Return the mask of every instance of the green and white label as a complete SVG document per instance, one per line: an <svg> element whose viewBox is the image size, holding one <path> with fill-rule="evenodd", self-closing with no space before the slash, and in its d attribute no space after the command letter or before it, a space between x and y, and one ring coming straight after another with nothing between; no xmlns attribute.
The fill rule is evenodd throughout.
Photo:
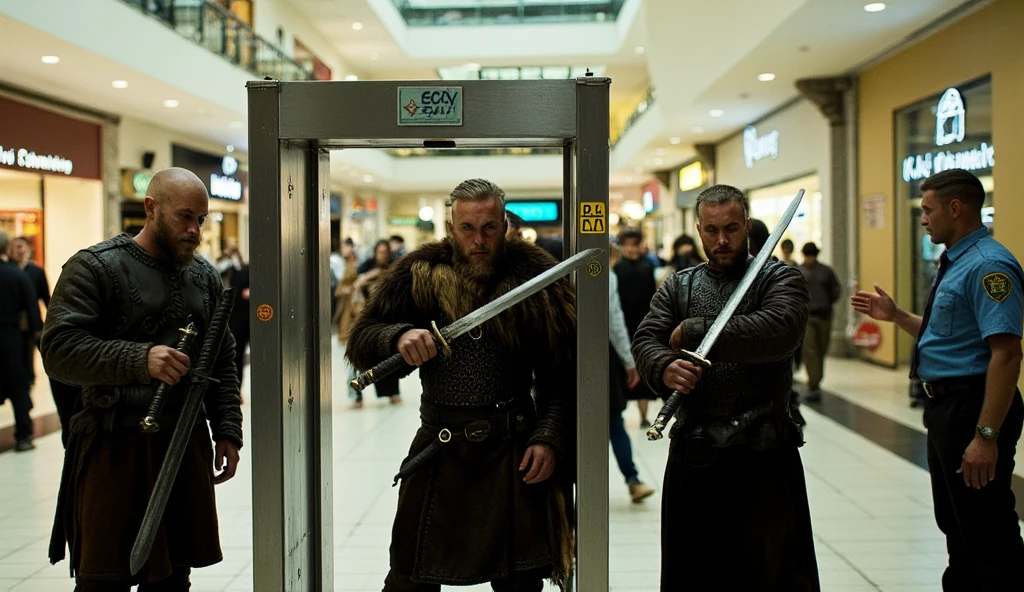
<svg viewBox="0 0 1024 592"><path fill-rule="evenodd" d="M433 126L462 126L463 104L462 87L445 87L432 86L428 87L398 87L398 125Z"/></svg>

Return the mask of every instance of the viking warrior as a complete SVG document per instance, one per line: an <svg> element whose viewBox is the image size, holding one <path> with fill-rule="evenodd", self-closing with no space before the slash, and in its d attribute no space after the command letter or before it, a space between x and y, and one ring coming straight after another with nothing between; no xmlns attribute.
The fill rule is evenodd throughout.
<svg viewBox="0 0 1024 592"><path fill-rule="evenodd" d="M712 365L708 368L691 363L678 350L695 351L753 260L748 253L747 235L750 225L746 196L735 188L719 185L704 191L697 200L698 231L710 261L670 275L659 289L633 341L633 353L641 376L651 387L664 394L679 390L683 397L672 432L663 496L661 591L724 589L794 592L818 591L819 587L804 475L797 448L802 444L800 433L789 412L792 354L802 339L808 320L809 297L806 283L798 269L770 260L756 274L754 281L708 355Z"/></svg>
<svg viewBox="0 0 1024 592"><path fill-rule="evenodd" d="M346 356L363 371L398 351L411 369L418 366L422 385L421 426L395 480L402 480L391 545L391 569L383 585L386 592L437 592L441 585L470 585L490 581L495 591L540 592L545 577L566 589L572 558L570 517L573 468L575 369L575 296L564 278L450 343L430 330L434 323L442 328L557 264L538 247L517 239L507 240L503 190L486 180L463 181L451 194L451 217L446 240L427 244L398 260L380 280L377 289L352 330Z"/></svg>
<svg viewBox="0 0 1024 592"><path fill-rule="evenodd" d="M73 417L50 549L51 563L64 559L66 543L78 591L128 591L131 585L140 583L140 590L188 590L190 568L212 565L222 559L213 486L234 476L242 443L241 415L232 336L226 335L211 373L220 383L209 387L204 400L205 418L195 423L149 559L136 577L131 574L129 558L190 381L183 379L199 352L174 350L180 328L194 322L201 343L224 288L218 272L195 252L208 211L208 194L201 180L189 171L171 168L154 175L145 199L146 224L136 238L124 234L79 252L66 263L55 289L42 334L41 349L47 374L63 382L81 386L83 410ZM167 427L153 434L141 434L139 426L160 383L171 385L159 423ZM223 470L215 476L210 467Z"/></svg>

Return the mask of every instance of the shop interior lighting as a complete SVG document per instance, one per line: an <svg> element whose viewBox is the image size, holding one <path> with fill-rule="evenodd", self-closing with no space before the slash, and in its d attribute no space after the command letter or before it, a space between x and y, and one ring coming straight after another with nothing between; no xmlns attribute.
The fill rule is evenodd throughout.
<svg viewBox="0 0 1024 592"><path fill-rule="evenodd" d="M55 64L59 63L60 59L58 56L50 55L42 56L41 61L45 64Z"/></svg>
<svg viewBox="0 0 1024 592"><path fill-rule="evenodd" d="M422 221L431 221L434 215L434 211L432 207L428 206L423 206L419 211L419 219Z"/></svg>
<svg viewBox="0 0 1024 592"><path fill-rule="evenodd" d="M226 150L228 153L232 153L234 150L234 146L232 145L228 145L226 146Z"/></svg>
<svg viewBox="0 0 1024 592"><path fill-rule="evenodd" d="M128 84L127 81L123 80L113 80L112 83L113 88L118 89L122 89L127 88Z"/></svg>
<svg viewBox="0 0 1024 592"><path fill-rule="evenodd" d="M356 81L358 80L358 76L354 74L348 74L350 75L346 75L345 80L348 81Z"/></svg>
<svg viewBox="0 0 1024 592"><path fill-rule="evenodd" d="M560 80L584 77L589 70L594 76L601 77L605 70L605 65L547 66L522 66L482 67L478 64L470 63L461 66L438 68L437 73L440 80L539 80L543 79Z"/></svg>
<svg viewBox="0 0 1024 592"><path fill-rule="evenodd" d="M178 101L174 99L168 99L164 101L163 100L163 105L168 108L175 108L179 106L179 101Z"/></svg>
<svg viewBox="0 0 1024 592"><path fill-rule="evenodd" d="M886 6L885 2L874 2L865 5L864 10L868 12L879 12L885 10Z"/></svg>
<svg viewBox="0 0 1024 592"><path fill-rule="evenodd" d="M240 129L244 127L244 126L243 122L239 121L231 121L233 122L229 123L229 127L233 129Z"/></svg>
<svg viewBox="0 0 1024 592"><path fill-rule="evenodd" d="M366 183L370 183L373 181L373 177L370 175L364 175L363 177L363 181Z"/></svg>
<svg viewBox="0 0 1024 592"><path fill-rule="evenodd" d="M673 145L678 145L682 142L680 137L672 137L670 138L669 139L669 143Z"/></svg>
<svg viewBox="0 0 1024 592"><path fill-rule="evenodd" d="M720 117L724 115L724 111L720 109L714 109L708 112L711 117Z"/></svg>
<svg viewBox="0 0 1024 592"><path fill-rule="evenodd" d="M642 55L645 51L645 47L643 46L637 46L634 51L638 55Z"/></svg>
<svg viewBox="0 0 1024 592"><path fill-rule="evenodd" d="M758 75L756 80L763 82L767 82L775 80L776 76L774 73L769 72L765 72Z"/></svg>
<svg viewBox="0 0 1024 592"><path fill-rule="evenodd" d="M358 31L363 29L363 24L357 21L352 23L352 29Z"/></svg>

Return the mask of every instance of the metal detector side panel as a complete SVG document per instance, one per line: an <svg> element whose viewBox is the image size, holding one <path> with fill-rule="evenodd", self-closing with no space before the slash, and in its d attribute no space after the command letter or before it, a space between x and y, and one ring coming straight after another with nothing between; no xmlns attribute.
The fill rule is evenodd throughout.
<svg viewBox="0 0 1024 592"><path fill-rule="evenodd" d="M468 81L366 82L295 82L282 85L282 103L280 137L284 139L316 139L326 146L336 141L367 139L386 140L404 139L509 138L508 145L517 145L514 140L520 138L567 138L575 136L575 80L530 81L529 91L524 93L523 82ZM399 87L407 86L448 88L457 84L462 88L462 126L398 125Z"/></svg>

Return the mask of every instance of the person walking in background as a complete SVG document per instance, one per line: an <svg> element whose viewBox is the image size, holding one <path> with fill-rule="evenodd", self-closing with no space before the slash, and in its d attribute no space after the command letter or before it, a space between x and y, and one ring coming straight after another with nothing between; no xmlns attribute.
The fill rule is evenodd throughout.
<svg viewBox="0 0 1024 592"><path fill-rule="evenodd" d="M799 267L806 280L810 294L810 316L802 347L802 360L808 376L808 391L806 397L807 401L817 401L821 399L820 384L823 377L823 368L829 345L832 327L833 305L841 298L841 288L833 269L829 266L817 261L819 250L815 243L809 242L802 246L804 261Z"/></svg>
<svg viewBox="0 0 1024 592"><path fill-rule="evenodd" d="M357 271L358 275L353 284L353 316L357 319L362 310L370 300L384 271L390 268L396 258L387 239L379 239L374 247L374 255L358 266ZM392 374L375 381L374 386L378 398L388 398L393 406L402 403L400 392L400 383L398 374ZM356 409L363 407L363 392L354 391L355 400L352 407ZM346 351L346 357L351 358L350 354Z"/></svg>
<svg viewBox="0 0 1024 592"><path fill-rule="evenodd" d="M240 393L241 388L246 350L250 341L250 265L239 257L240 267L232 273L230 286L234 289L234 306L229 321L229 329L236 340L235 359L239 388Z"/></svg>
<svg viewBox="0 0 1024 592"><path fill-rule="evenodd" d="M35 448L33 441L34 426L30 414L32 408L31 391L32 380L27 367L25 350L35 345L42 327L36 295L28 276L19 269L18 264L8 259L11 243L9 235L0 230L0 403L9 399L13 407L15 420L15 450L21 452Z"/></svg>
<svg viewBox="0 0 1024 592"><path fill-rule="evenodd" d="M695 240L688 235L682 234L673 242L673 255L668 264L672 267L674 271L680 271L698 265L704 261L698 252Z"/></svg>
<svg viewBox="0 0 1024 592"><path fill-rule="evenodd" d="M783 240L780 244L782 255L781 261L789 265L794 266L799 265L793 256L795 246L793 241L787 238Z"/></svg>
<svg viewBox="0 0 1024 592"><path fill-rule="evenodd" d="M609 435L614 455L619 468L625 478L631 499L634 503L638 503L655 493L654 489L640 481L639 474L634 462L631 442L624 425L622 414L625 409L628 392L638 386L640 379L631 351L631 343L619 299L617 275L612 272L609 276L609 291L610 377L609 384L610 406L610 418ZM621 255L619 248L613 244L610 248L609 266L614 267Z"/></svg>
<svg viewBox="0 0 1024 592"><path fill-rule="evenodd" d="M921 222L935 243L946 247L922 318L900 307L878 284L873 292L859 291L850 299L853 309L876 320L892 322L917 340L911 363L910 378L919 379L927 396L923 421L928 430L927 454L936 522L947 541L948 565L942 576L943 591L1008 591L1021 589L1024 552L1012 488L1016 448L1024 423L1024 404L1017 386L1023 354L1021 349L1024 271L1012 253L990 236L980 217L986 193L981 181L967 170L953 169L937 173L921 182Z"/></svg>
<svg viewBox="0 0 1024 592"><path fill-rule="evenodd" d="M618 280L620 301L628 334L631 340L641 322L650 310L651 299L657 290L654 265L643 253L643 233L635 229L625 229L617 237L622 256L613 268ZM629 398L637 401L639 409L642 429L650 426L647 416L649 401L658 398L657 394L644 384L640 384L629 392Z"/></svg>

